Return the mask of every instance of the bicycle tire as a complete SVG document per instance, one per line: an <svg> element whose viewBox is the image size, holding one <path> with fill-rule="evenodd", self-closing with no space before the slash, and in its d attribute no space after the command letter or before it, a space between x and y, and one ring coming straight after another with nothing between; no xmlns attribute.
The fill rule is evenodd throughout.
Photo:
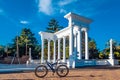
<svg viewBox="0 0 120 80"><path fill-rule="evenodd" d="M41 65L35 68L35 75L40 78L42 78L46 76L48 72L48 70L46 66L45 65Z"/></svg>
<svg viewBox="0 0 120 80"><path fill-rule="evenodd" d="M61 77L64 77L68 75L69 71L68 67L65 65L59 65L56 70L57 75Z"/></svg>

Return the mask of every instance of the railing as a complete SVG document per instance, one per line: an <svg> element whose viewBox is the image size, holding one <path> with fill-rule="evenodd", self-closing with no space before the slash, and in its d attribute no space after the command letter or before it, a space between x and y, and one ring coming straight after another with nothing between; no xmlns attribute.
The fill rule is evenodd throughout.
<svg viewBox="0 0 120 80"><path fill-rule="evenodd" d="M97 60L96 61L96 65L108 65L108 59L99 59Z"/></svg>
<svg viewBox="0 0 120 80"><path fill-rule="evenodd" d="M83 60L75 60L75 66L79 67L80 66L90 66L103 65L112 65L110 63L110 59L91 59L87 60L81 59ZM34 60L32 61L36 64L40 64L40 60ZM65 65L66 64L69 68L69 61L70 63L69 59L66 59ZM118 60L114 59L114 65L118 65L118 63L119 65ZM62 63L62 60L61 61ZM52 61L51 60L51 62L52 62Z"/></svg>

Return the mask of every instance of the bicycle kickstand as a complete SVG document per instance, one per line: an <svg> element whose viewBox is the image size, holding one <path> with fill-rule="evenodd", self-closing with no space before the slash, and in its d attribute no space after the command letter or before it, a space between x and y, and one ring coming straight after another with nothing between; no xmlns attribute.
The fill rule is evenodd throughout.
<svg viewBox="0 0 120 80"><path fill-rule="evenodd" d="M52 74L53 76L55 72L53 72Z"/></svg>

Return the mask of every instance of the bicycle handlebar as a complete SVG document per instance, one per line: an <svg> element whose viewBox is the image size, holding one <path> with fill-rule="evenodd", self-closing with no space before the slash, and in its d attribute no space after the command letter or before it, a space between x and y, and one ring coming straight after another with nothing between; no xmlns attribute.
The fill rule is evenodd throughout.
<svg viewBox="0 0 120 80"><path fill-rule="evenodd" d="M57 59L56 63L59 63L57 62L61 60L59 59Z"/></svg>

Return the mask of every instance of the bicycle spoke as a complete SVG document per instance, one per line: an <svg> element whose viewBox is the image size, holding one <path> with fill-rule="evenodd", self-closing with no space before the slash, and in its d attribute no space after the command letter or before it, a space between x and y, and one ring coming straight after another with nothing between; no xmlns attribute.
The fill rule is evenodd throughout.
<svg viewBox="0 0 120 80"><path fill-rule="evenodd" d="M61 66L58 66L57 70L57 74L61 77L65 77L69 72L69 68L68 70L67 66L63 65L59 65Z"/></svg>
<svg viewBox="0 0 120 80"><path fill-rule="evenodd" d="M43 65L38 66L35 70L35 74L36 76L41 78L47 75L48 71L47 67Z"/></svg>

